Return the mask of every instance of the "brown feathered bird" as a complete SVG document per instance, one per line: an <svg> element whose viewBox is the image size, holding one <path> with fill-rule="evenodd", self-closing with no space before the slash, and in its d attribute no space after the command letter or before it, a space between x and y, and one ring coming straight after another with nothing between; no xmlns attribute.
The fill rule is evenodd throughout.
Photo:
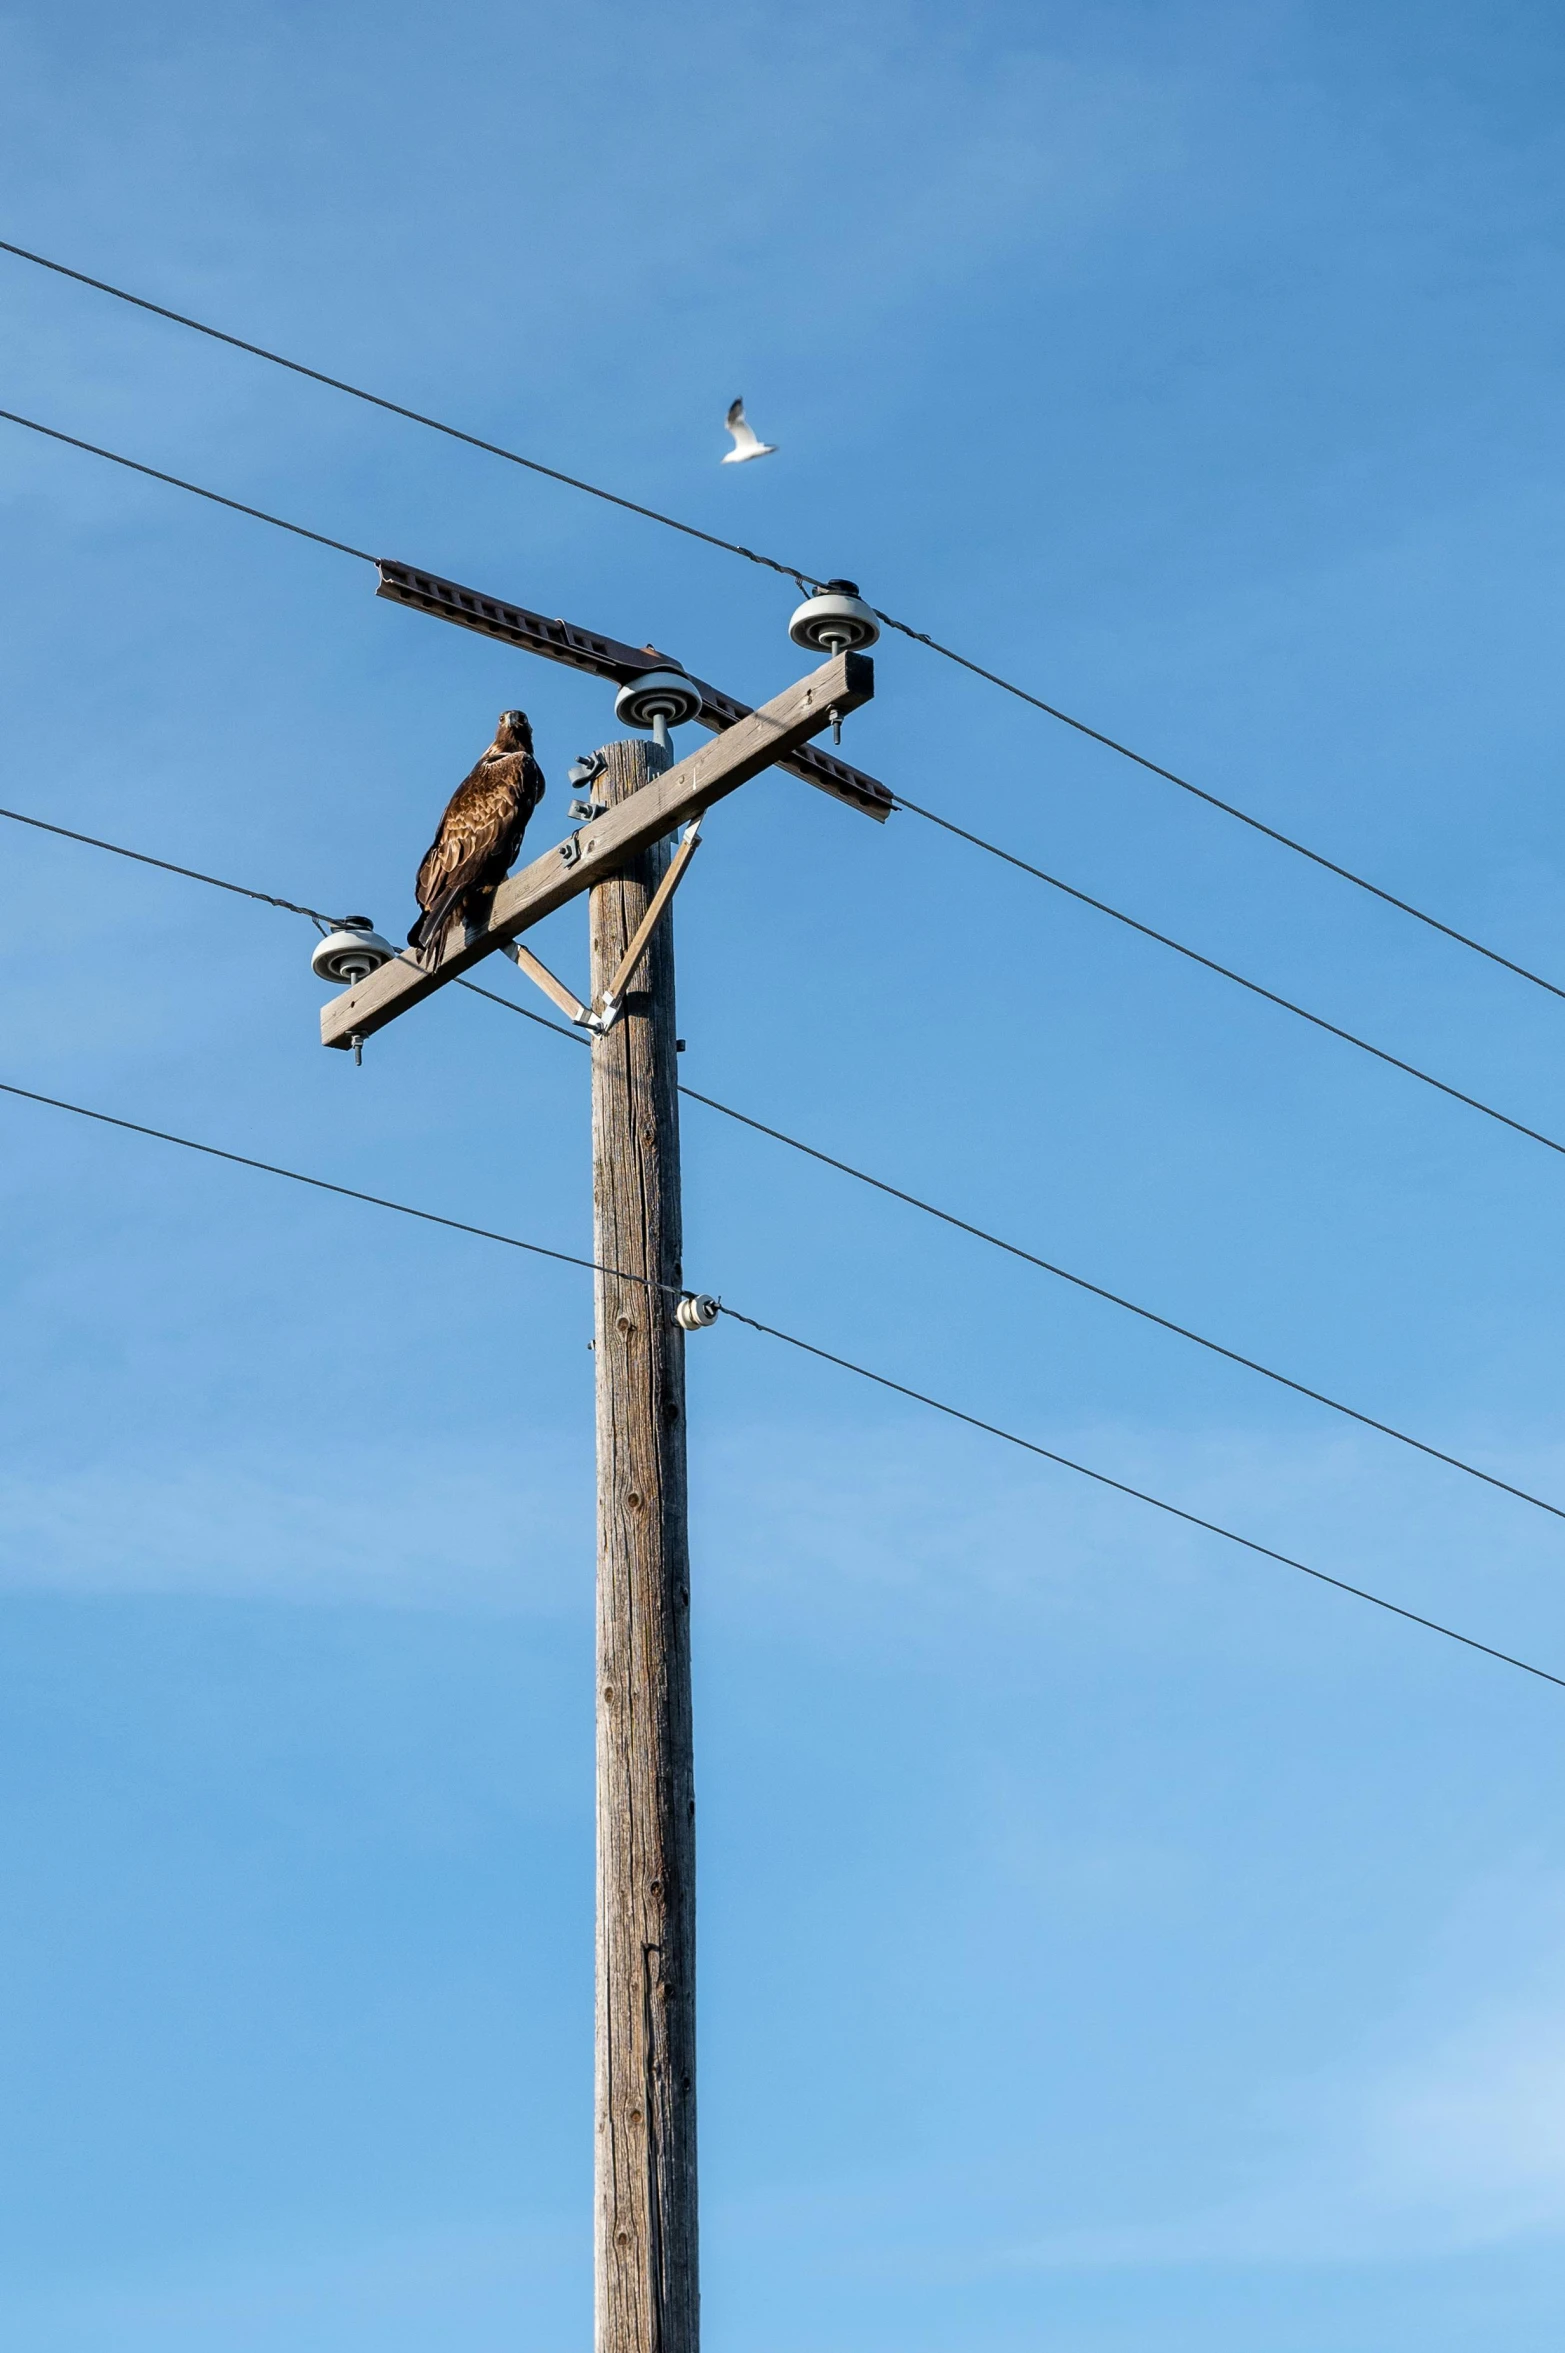
<svg viewBox="0 0 1565 2353"><path fill-rule="evenodd" d="M423 911L408 934L409 944L429 962L437 961L447 927L459 913L468 924L480 915L516 858L528 820L545 792L545 779L533 755L533 737L527 715L518 709L501 712L494 740L451 797L432 844L418 870L414 892Z"/></svg>

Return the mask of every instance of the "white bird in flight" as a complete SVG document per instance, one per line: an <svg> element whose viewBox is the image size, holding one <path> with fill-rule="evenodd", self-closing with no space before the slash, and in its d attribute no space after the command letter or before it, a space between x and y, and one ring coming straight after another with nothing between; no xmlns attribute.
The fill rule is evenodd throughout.
<svg viewBox="0 0 1565 2353"><path fill-rule="evenodd" d="M777 445L770 445L760 441L746 420L742 398L735 398L727 412L726 428L733 438L735 447L723 456L722 463L740 463L775 453Z"/></svg>

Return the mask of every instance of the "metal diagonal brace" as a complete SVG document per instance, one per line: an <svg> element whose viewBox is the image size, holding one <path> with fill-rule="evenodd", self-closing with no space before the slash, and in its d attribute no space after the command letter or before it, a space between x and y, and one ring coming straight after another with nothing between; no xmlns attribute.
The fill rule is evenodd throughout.
<svg viewBox="0 0 1565 2353"><path fill-rule="evenodd" d="M661 880L600 1004L588 1017L589 1024L601 1035L607 1033L622 1011L625 994L660 919L700 843L701 815L697 815L685 832L664 875Z"/></svg>
<svg viewBox="0 0 1565 2353"><path fill-rule="evenodd" d="M575 995L530 951L514 939L505 943L503 950L517 965L576 1025L595 1028L594 1017Z"/></svg>

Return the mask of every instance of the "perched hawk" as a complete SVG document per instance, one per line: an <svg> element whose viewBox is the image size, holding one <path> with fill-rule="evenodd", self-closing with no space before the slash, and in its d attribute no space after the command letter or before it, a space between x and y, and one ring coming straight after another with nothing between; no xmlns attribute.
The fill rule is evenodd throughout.
<svg viewBox="0 0 1565 2353"><path fill-rule="evenodd" d="M407 938L428 964L437 961L448 925L460 913L469 924L480 914L516 858L526 825L545 790L545 779L533 755L531 726L524 711L510 709L501 713L494 740L453 795L418 872L414 892L423 911Z"/></svg>

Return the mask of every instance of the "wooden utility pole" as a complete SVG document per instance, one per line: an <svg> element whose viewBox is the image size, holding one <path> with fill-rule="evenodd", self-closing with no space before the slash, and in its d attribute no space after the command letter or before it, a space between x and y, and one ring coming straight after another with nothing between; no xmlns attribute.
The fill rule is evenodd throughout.
<svg viewBox="0 0 1565 2353"><path fill-rule="evenodd" d="M699 2330L696 2140L694 1811L683 1335L674 1312L683 1284L671 909L663 915L625 995L623 1015L593 1043L592 1105L594 1244L595 1276L598 1499L597 1684L597 1872L595 2114L595 2353L697 2353ZM592 1002L603 1000L669 860L666 837L589 892ZM608 744L593 795L612 808L670 765L666 751L638 740Z"/></svg>
<svg viewBox="0 0 1565 2353"><path fill-rule="evenodd" d="M665 744L622 740L606 746L577 830L499 885L485 912L454 919L434 958L401 954L362 924L345 923L315 950L314 969L349 984L320 1013L323 1044L353 1049L502 949L591 1037L598 1488L595 2169L595 2353L699 2353L695 2065L695 1879L683 1330L712 1321L717 1303L683 1291L671 897L690 862L702 816L752 778L780 764L878 820L894 805L886 788L811 742L874 694L873 665L850 645L756 711L678 672L672 683L716 737L675 764ZM648 654L402 567L382 566L382 593L624 684L621 696L669 692L667 669L648 674ZM521 942L557 907L588 896L591 983L586 1005ZM823 626L841 633L845 583L820 596ZM874 616L852 602L872 638Z"/></svg>

